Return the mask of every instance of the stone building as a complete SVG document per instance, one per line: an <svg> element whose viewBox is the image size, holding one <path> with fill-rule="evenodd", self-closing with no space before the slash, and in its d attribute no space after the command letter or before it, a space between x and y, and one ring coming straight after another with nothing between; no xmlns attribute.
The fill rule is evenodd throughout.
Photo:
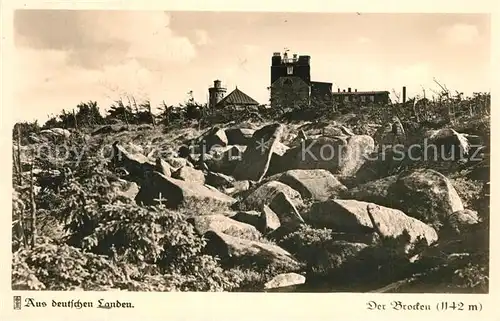
<svg viewBox="0 0 500 321"><path fill-rule="evenodd" d="M271 107L276 108L295 108L303 106L326 106L341 105L348 102L365 103L389 103L389 91L353 91L349 88L347 92L338 90L336 93L332 91L333 83L327 82L311 81L311 57L306 55L299 56L295 54L290 58L287 53L274 52L272 57L271 64L271 78L270 93Z"/></svg>
<svg viewBox="0 0 500 321"><path fill-rule="evenodd" d="M234 108L242 108L254 106L259 106L259 103L254 99L249 96L236 87L231 93L224 97L225 92L226 93L227 89L221 86L220 80L215 80L213 87L209 88L209 107L217 109L226 107L230 106Z"/></svg>
<svg viewBox="0 0 500 321"><path fill-rule="evenodd" d="M282 56L280 52L275 52L272 57L270 94L271 98L271 107L291 108L295 108L303 106L309 106L317 103L332 104L332 83L311 81L310 70L311 70L310 61L310 56L293 54L291 58L286 51Z"/></svg>
<svg viewBox="0 0 500 321"><path fill-rule="evenodd" d="M349 87L347 91L345 90L341 91L339 87L337 92L332 93L333 99L336 104L341 105L347 103L351 103L368 104L372 103L377 104L385 104L389 103L389 91L357 91L357 88L353 91Z"/></svg>
<svg viewBox="0 0 500 321"><path fill-rule="evenodd" d="M221 82L220 80L214 80L214 86L209 88L209 100L208 105L210 108L214 108L224 97L225 93L228 92L226 88L222 87Z"/></svg>

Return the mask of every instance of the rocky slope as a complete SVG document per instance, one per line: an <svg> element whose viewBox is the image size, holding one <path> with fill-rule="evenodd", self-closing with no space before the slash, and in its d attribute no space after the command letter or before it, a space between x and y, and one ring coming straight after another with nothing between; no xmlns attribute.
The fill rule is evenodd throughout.
<svg viewBox="0 0 500 321"><path fill-rule="evenodd" d="M484 231L485 214L478 215L478 208L466 208L451 179L436 169L435 163L467 163L472 140L478 137L448 129L433 132L422 138L421 148L425 137L450 154L450 150L463 151L465 156L459 159L426 161L412 159L407 145L398 155L407 155L396 159L394 150L380 149L381 144L404 143L407 137L397 137L389 130L393 124L383 124L376 133L355 134L344 124L332 122L288 125L276 123L252 125L217 126L205 131L187 130L165 133L157 128L142 128L131 131L104 126L83 137L88 144L98 144L109 151L109 169L120 178L113 184L113 192L144 206L162 204L173 210L183 209L190 213L186 219L207 240L206 253L221 258L226 269L248 262L258 262L259 266L288 266L288 270L262 285L264 290L271 291L275 288L292 291L354 291L377 290L387 283L413 278L417 275L429 275L441 267L443 261L455 262L456 253L468 253L469 257L486 250L483 243L474 247L449 249L439 260L429 253L454 242L467 242L468 234L473 229ZM55 139L68 140L72 134L68 131L53 129L32 137L33 146ZM206 207L204 211L190 210L198 206ZM386 269L384 277L379 274L380 269Z"/></svg>

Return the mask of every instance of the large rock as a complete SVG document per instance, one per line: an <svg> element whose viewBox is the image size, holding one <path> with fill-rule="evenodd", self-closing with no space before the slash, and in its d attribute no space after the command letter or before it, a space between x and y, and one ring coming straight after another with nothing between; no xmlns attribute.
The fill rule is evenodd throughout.
<svg viewBox="0 0 500 321"><path fill-rule="evenodd" d="M204 236L207 240L207 245L206 249L208 254L221 257L225 261L230 261L235 264L253 262L260 265L271 265L297 267L300 266L290 253L278 246L231 236L224 233L212 231L208 231Z"/></svg>
<svg viewBox="0 0 500 321"><path fill-rule="evenodd" d="M354 176L366 160L366 156L373 152L375 148L374 140L370 136L364 135L355 135L349 137L345 152L342 156L338 173L339 175L347 177Z"/></svg>
<svg viewBox="0 0 500 321"><path fill-rule="evenodd" d="M306 217L306 222L317 228L328 228L340 232L367 234L373 232L373 228L365 206L369 203L352 200L327 200L329 201L313 203Z"/></svg>
<svg viewBox="0 0 500 321"><path fill-rule="evenodd" d="M281 223L279 218L277 214L268 206L264 206L261 212L262 224L262 231L260 232L267 233L268 233L276 230L281 227Z"/></svg>
<svg viewBox="0 0 500 321"><path fill-rule="evenodd" d="M330 198L335 198L340 194L346 191L347 189L343 184L339 182L331 172L321 169L315 170L290 170L282 174L277 180L291 187L300 193L303 199L310 199L316 201L324 201Z"/></svg>
<svg viewBox="0 0 500 321"><path fill-rule="evenodd" d="M233 177L221 173L217 173L209 171L206 175L206 184L208 184L214 187L219 188L230 188L234 186L235 185L233 185L235 181Z"/></svg>
<svg viewBox="0 0 500 321"><path fill-rule="evenodd" d="M210 170L216 172L222 173L227 175L231 175L234 171L238 163L242 160L243 154L246 149L246 146L229 145L225 147L219 148L213 147L209 154L205 155L205 162Z"/></svg>
<svg viewBox="0 0 500 321"><path fill-rule="evenodd" d="M191 167L186 167L186 166L180 168L171 174L172 178L173 178L194 183L197 183L201 185L205 184L205 177L204 173L200 170L195 169Z"/></svg>
<svg viewBox="0 0 500 321"><path fill-rule="evenodd" d="M399 171L406 164L412 161L407 155L405 149L398 149L388 149L384 151L371 153L365 157L365 161L356 172L352 180L353 185L363 184L372 181L393 175Z"/></svg>
<svg viewBox="0 0 500 321"><path fill-rule="evenodd" d="M348 128L338 123L334 122L333 123L329 122L324 122L322 123L309 123L301 126L298 129L308 136L326 136L330 137L343 136L351 136L355 134Z"/></svg>
<svg viewBox="0 0 500 321"><path fill-rule="evenodd" d="M166 176L171 176L172 172L172 168L170 164L163 160L162 158L158 157L156 159L155 166L155 170Z"/></svg>
<svg viewBox="0 0 500 321"><path fill-rule="evenodd" d="M463 204L458 194L451 183L445 176L438 172L430 169L424 169L402 174L401 174L396 182L391 189L390 197L393 203L398 203L397 207L409 215L429 224L439 227L441 222L445 221L450 214L459 211L464 210Z"/></svg>
<svg viewBox="0 0 500 321"><path fill-rule="evenodd" d="M141 183L147 172L156 171L156 164L150 161L147 157L143 155L138 153L134 154L129 153L125 148L119 145L116 141L113 145L113 160L116 167L122 167L129 173L131 177L135 178Z"/></svg>
<svg viewBox="0 0 500 321"><path fill-rule="evenodd" d="M199 234L202 235L209 231L221 232L231 236L244 238L250 240L259 240L262 234L252 225L240 222L221 214L217 214L215 215L206 215L193 217L189 219Z"/></svg>
<svg viewBox="0 0 500 321"><path fill-rule="evenodd" d="M192 163L187 159L182 157L178 157L170 156L166 158L166 162L171 166L173 171L175 171L182 167L194 167Z"/></svg>
<svg viewBox="0 0 500 321"><path fill-rule="evenodd" d="M67 139L71 136L71 132L69 130L61 128L53 128L49 129L41 130L39 134L40 136L45 137L51 139L59 139L57 138Z"/></svg>
<svg viewBox="0 0 500 321"><path fill-rule="evenodd" d="M280 224L289 228L293 229L304 223L304 220L301 216L297 208L294 204L292 200L284 193L280 192L270 201L269 207L279 218Z"/></svg>
<svg viewBox="0 0 500 321"><path fill-rule="evenodd" d="M370 203L353 200L330 200L325 202L313 204L307 219L315 226L321 228L326 227L336 231L352 233L367 234L374 231L385 237L397 238L406 231L410 236L409 243L416 242L420 236L425 239L429 245L437 240L437 233L433 228L418 220L407 215L399 210L385 207ZM368 205L371 210L371 216L368 211Z"/></svg>
<svg viewBox="0 0 500 321"><path fill-rule="evenodd" d="M232 219L237 221L243 223L251 225L261 232L262 232L262 222L261 213L258 211L239 211L234 214L234 215L230 216L231 218Z"/></svg>
<svg viewBox="0 0 500 321"><path fill-rule="evenodd" d="M157 204L160 194L166 206L173 208L181 206L187 202L193 202L202 203L204 202L231 206L236 200L216 190L200 184L176 179L168 177L157 172L150 172L148 176L135 199L138 204L142 203L146 205L150 205Z"/></svg>
<svg viewBox="0 0 500 321"><path fill-rule="evenodd" d="M289 149L282 158L281 163L281 172L291 169L325 169L334 172L338 171L340 164L339 150L343 149L343 146L347 145L346 139L342 138L321 137L317 139L308 139L303 141L299 146Z"/></svg>
<svg viewBox="0 0 500 321"><path fill-rule="evenodd" d="M445 176L436 171L429 169L422 169L411 172L390 176L363 184L349 190L343 197L362 201L371 202L388 207L399 209L411 216L436 227L440 226L442 222L446 222L448 216L454 212L464 210L462 201L451 183Z"/></svg>
<svg viewBox="0 0 500 321"><path fill-rule="evenodd" d="M350 199L374 203L382 205L389 207L394 207L398 205L391 197L391 189L394 185L398 179L398 175L393 175L387 177L369 182L358 186L347 191L343 196L346 199Z"/></svg>
<svg viewBox="0 0 500 321"><path fill-rule="evenodd" d="M303 284L306 282L306 277L302 275L295 273L283 273L285 274L280 274L272 278L271 280L264 284L264 289L271 289L290 286L296 285Z"/></svg>
<svg viewBox="0 0 500 321"><path fill-rule="evenodd" d="M325 169L335 174L339 174L343 176L353 176L363 164L365 161L365 156L374 150L374 141L370 136L362 135L353 135L355 136L333 137L321 137L317 139L310 139L303 141L301 145L288 150L281 160L281 167L282 171L290 169Z"/></svg>
<svg viewBox="0 0 500 321"><path fill-rule="evenodd" d="M402 235L404 232L408 233L410 238L409 243L413 244L418 241L419 237L426 240L428 246L434 243L439 239L437 233L433 228L418 220L408 216L401 211L373 204L368 204L367 211L374 228L377 233L382 237L395 238Z"/></svg>
<svg viewBox="0 0 500 321"><path fill-rule="evenodd" d="M261 185L249 193L247 197L241 202L241 208L247 210L261 210L264 205L269 205L275 197L277 195L280 193L284 193L290 200L295 206L301 208L303 205L303 201L299 192L295 190L289 186L277 181L271 181Z"/></svg>
<svg viewBox="0 0 500 321"><path fill-rule="evenodd" d="M253 134L255 133L255 129L245 128L230 128L225 130L225 132L228 142L229 145L247 145L251 143Z"/></svg>
<svg viewBox="0 0 500 321"><path fill-rule="evenodd" d="M391 121L387 123L376 131L374 135L374 140L378 148L377 151L384 151L388 147L398 145L404 145L406 141L406 135L402 124L398 117L393 117Z"/></svg>
<svg viewBox="0 0 500 321"><path fill-rule="evenodd" d="M457 161L467 156L470 149L470 144L467 138L463 135L450 128L446 128L438 130L432 130L425 133L423 145L427 151L426 155L434 160L447 160L451 159Z"/></svg>
<svg viewBox="0 0 500 321"><path fill-rule="evenodd" d="M133 200L134 200L137 195L138 194L140 189L138 185L134 182L130 182L122 179L118 179L117 181L111 183L111 189L114 194L118 196Z"/></svg>
<svg viewBox="0 0 500 321"><path fill-rule="evenodd" d="M260 211L242 211L238 212L233 216L231 216L232 219L244 223L249 224L255 227L262 233L268 233L278 229L281 225L278 215L271 209L267 205Z"/></svg>
<svg viewBox="0 0 500 321"><path fill-rule="evenodd" d="M265 126L254 133L252 140L243 154L242 161L238 163L234 171L233 176L238 180L253 180L259 182L266 175L273 153L279 149L281 136L284 130L284 126L280 124L273 124L271 125Z"/></svg>
<svg viewBox="0 0 500 321"><path fill-rule="evenodd" d="M244 181L237 181L233 182L231 187L224 189L224 193L231 195L241 194L246 192L251 188L252 184L250 181L246 180Z"/></svg>
<svg viewBox="0 0 500 321"><path fill-rule="evenodd" d="M228 145L228 139L226 133L223 129L217 127L213 127L196 140L197 146L200 149L205 153L209 152L213 147L224 147Z"/></svg>

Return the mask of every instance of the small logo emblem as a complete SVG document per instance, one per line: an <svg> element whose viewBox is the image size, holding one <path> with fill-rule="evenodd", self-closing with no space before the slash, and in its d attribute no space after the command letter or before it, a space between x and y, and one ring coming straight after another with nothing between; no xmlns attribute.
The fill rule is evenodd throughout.
<svg viewBox="0 0 500 321"><path fill-rule="evenodd" d="M14 296L13 298L14 310L20 310L22 305L21 302L21 296Z"/></svg>

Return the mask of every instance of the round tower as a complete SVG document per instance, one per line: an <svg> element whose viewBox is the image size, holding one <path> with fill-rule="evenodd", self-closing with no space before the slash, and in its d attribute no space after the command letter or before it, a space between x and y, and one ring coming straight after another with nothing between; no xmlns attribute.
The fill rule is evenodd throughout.
<svg viewBox="0 0 500 321"><path fill-rule="evenodd" d="M212 108L216 106L224 97L227 90L226 88L222 87L221 82L220 80L214 80L214 83L213 87L209 88L209 108Z"/></svg>

